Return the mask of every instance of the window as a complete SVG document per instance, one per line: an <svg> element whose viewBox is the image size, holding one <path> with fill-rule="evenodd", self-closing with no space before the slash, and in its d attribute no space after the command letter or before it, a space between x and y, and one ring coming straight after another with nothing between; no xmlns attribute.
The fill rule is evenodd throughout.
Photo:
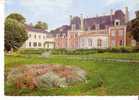
<svg viewBox="0 0 139 100"><path fill-rule="evenodd" d="M34 42L33 45L35 48L37 46L37 42Z"/></svg>
<svg viewBox="0 0 139 100"><path fill-rule="evenodd" d="M34 36L35 40L36 38L36 33Z"/></svg>
<svg viewBox="0 0 139 100"><path fill-rule="evenodd" d="M115 26L119 26L120 24L120 20L115 20Z"/></svg>
<svg viewBox="0 0 139 100"><path fill-rule="evenodd" d="M112 44L111 42L112 47L114 47L116 43L115 44L115 40L112 40Z"/></svg>
<svg viewBox="0 0 139 100"><path fill-rule="evenodd" d="M101 47L102 45L102 40L100 39L99 38L97 43L98 47Z"/></svg>
<svg viewBox="0 0 139 100"><path fill-rule="evenodd" d="M29 38L31 38L31 34L29 34Z"/></svg>
<svg viewBox="0 0 139 100"><path fill-rule="evenodd" d="M38 46L41 47L41 43L39 41Z"/></svg>
<svg viewBox="0 0 139 100"><path fill-rule="evenodd" d="M112 31L111 34L113 36L115 36L115 31Z"/></svg>
<svg viewBox="0 0 139 100"><path fill-rule="evenodd" d="M31 47L31 42L29 42L29 47Z"/></svg>
<svg viewBox="0 0 139 100"><path fill-rule="evenodd" d="M43 39L45 39L45 36L43 36Z"/></svg>
<svg viewBox="0 0 139 100"><path fill-rule="evenodd" d="M91 48L92 46L92 39L88 39L88 44Z"/></svg>
<svg viewBox="0 0 139 100"><path fill-rule="evenodd" d="M119 32L119 36L123 36L123 32L124 34L123 30L120 30Z"/></svg>
<svg viewBox="0 0 139 100"><path fill-rule="evenodd" d="M86 41L83 39L81 39L81 44L83 48L85 44L84 42Z"/></svg>
<svg viewBox="0 0 139 100"><path fill-rule="evenodd" d="M75 34L75 38L78 37L78 34Z"/></svg>
<svg viewBox="0 0 139 100"><path fill-rule="evenodd" d="M41 39L41 35L39 35L39 39Z"/></svg>
<svg viewBox="0 0 139 100"><path fill-rule="evenodd" d="M120 40L120 46L123 46L124 42L123 44L123 40Z"/></svg>

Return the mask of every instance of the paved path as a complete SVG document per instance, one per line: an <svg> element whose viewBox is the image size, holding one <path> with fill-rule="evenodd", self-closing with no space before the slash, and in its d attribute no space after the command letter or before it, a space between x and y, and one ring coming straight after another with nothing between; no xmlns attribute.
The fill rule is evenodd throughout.
<svg viewBox="0 0 139 100"><path fill-rule="evenodd" d="M119 59L105 58L97 58L93 57L89 58L90 57L86 58L88 57L73 57L76 59L90 61L90 60L97 61L108 61L117 62L121 62L134 63L139 63L139 60L135 60L123 59ZM74 59L71 57L66 57L69 59Z"/></svg>

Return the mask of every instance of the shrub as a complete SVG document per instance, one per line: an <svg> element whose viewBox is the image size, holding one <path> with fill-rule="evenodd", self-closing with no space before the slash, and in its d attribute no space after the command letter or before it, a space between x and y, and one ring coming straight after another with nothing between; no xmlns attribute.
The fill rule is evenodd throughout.
<svg viewBox="0 0 139 100"><path fill-rule="evenodd" d="M51 49L53 50L45 49L22 49L19 51L18 52L22 54L43 54L45 52L50 52L51 50L51 54L56 55L88 55L96 53L103 53L107 52L116 53L126 53L139 52L139 48L124 47L118 47L120 48L115 48L101 49Z"/></svg>

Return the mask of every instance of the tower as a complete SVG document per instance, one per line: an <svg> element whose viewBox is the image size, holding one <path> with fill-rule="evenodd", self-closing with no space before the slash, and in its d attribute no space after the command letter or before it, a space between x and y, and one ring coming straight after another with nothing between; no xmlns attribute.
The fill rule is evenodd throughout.
<svg viewBox="0 0 139 100"><path fill-rule="evenodd" d="M127 24L129 20L129 14L128 7L125 7L125 23Z"/></svg>
<svg viewBox="0 0 139 100"><path fill-rule="evenodd" d="M84 29L84 21L83 14L81 14L80 19L81 21L81 25L80 28L82 32Z"/></svg>

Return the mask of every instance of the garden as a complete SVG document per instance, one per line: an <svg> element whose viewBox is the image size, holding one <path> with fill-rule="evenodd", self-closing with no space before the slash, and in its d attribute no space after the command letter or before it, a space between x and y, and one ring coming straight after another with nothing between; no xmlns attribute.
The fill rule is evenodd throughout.
<svg viewBox="0 0 139 100"><path fill-rule="evenodd" d="M32 50L26 49L28 50L20 50L10 55L5 53L5 95L9 95L38 96L46 96L63 95L67 96L94 95L98 96L119 95L139 95L139 53L135 50L128 52L125 50L121 51L115 49L114 52L108 51L108 52L101 50L69 50L71 51L61 50ZM38 80L36 81L30 82L30 78L32 80ZM16 86L15 83L13 83L16 82ZM14 80L19 80L17 81Z"/></svg>

